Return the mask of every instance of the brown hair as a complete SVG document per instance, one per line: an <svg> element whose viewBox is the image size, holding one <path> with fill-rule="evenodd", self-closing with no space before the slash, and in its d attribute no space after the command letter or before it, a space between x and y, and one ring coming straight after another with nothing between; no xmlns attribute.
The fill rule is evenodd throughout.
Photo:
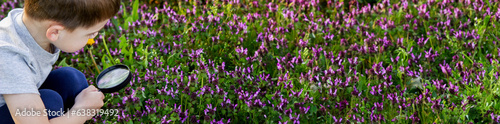
<svg viewBox="0 0 500 124"><path fill-rule="evenodd" d="M32 18L40 21L45 20L49 20L58 22L62 24L67 30L72 31L78 27L88 28L96 24L101 21L103 21L112 17L119 11L120 7L120 0L25 0L24 9L27 15Z"/></svg>

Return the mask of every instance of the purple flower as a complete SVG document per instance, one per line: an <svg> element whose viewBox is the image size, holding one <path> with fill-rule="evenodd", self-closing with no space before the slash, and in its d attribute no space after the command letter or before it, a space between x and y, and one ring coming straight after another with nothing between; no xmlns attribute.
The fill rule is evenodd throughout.
<svg viewBox="0 0 500 124"><path fill-rule="evenodd" d="M469 97L468 95L467 100L469 100L469 103L474 103L475 102L474 95L470 96Z"/></svg>
<svg viewBox="0 0 500 124"><path fill-rule="evenodd" d="M241 56L246 56L248 51L247 48L243 49L243 47L237 46L237 48L235 49L237 53Z"/></svg>
<svg viewBox="0 0 500 124"><path fill-rule="evenodd" d="M456 8L454 10L455 19L456 17L457 19L461 17L463 14L463 13L460 9Z"/></svg>
<svg viewBox="0 0 500 124"><path fill-rule="evenodd" d="M211 122L211 124L229 124L231 119L227 119L229 120L226 122L222 121L225 119L223 117L220 121L216 121L214 118Z"/></svg>
<svg viewBox="0 0 500 124"><path fill-rule="evenodd" d="M201 121L197 119L195 115L191 115L190 120L191 123L198 123Z"/></svg>
<svg viewBox="0 0 500 124"><path fill-rule="evenodd" d="M441 103L441 99L440 98L436 100L430 100L430 97L427 97L429 102L432 104L431 108L434 113L436 109L439 110L445 105L443 105Z"/></svg>
<svg viewBox="0 0 500 124"><path fill-rule="evenodd" d="M185 122L188 117L189 119L188 113L188 109L187 109L183 112L179 113L179 117L182 123L184 123Z"/></svg>
<svg viewBox="0 0 500 124"><path fill-rule="evenodd" d="M299 90L301 91L296 92L292 90L292 92L289 96L289 97L296 96L294 97L299 97L302 93L303 89Z"/></svg>
<svg viewBox="0 0 500 124"><path fill-rule="evenodd" d="M394 62L392 63L397 64L399 60L399 56L397 56L397 57L393 59L391 56L391 62Z"/></svg>
<svg viewBox="0 0 500 124"><path fill-rule="evenodd" d="M212 116L215 112L217 107L212 108L212 104L207 104L207 109L204 110L204 114L206 115L210 115L208 114L209 112Z"/></svg>
<svg viewBox="0 0 500 124"><path fill-rule="evenodd" d="M441 69L441 70L445 75L450 76L452 75L451 68L446 62L444 59L443 64L439 64L439 65Z"/></svg>
<svg viewBox="0 0 500 124"><path fill-rule="evenodd" d="M434 80L432 81L433 85L437 88L435 89L439 91L444 91L446 87L446 84L441 83L443 82L443 80L437 81L439 80Z"/></svg>
<svg viewBox="0 0 500 124"><path fill-rule="evenodd" d="M261 99L257 99L255 100L254 101L252 107L262 108L263 107L267 105L260 100ZM252 104L251 102L250 104Z"/></svg>
<svg viewBox="0 0 500 124"><path fill-rule="evenodd" d="M375 24L378 24L381 28L382 29L386 30L395 28L395 26L394 21L390 20L386 19L388 18L382 17L381 19L376 21Z"/></svg>
<svg viewBox="0 0 500 124"><path fill-rule="evenodd" d="M309 41L307 40L300 39L299 42L299 47L303 48L308 46Z"/></svg>
<svg viewBox="0 0 500 124"><path fill-rule="evenodd" d="M332 93L332 89L333 89L335 88L330 88L329 92L328 93L330 96L335 97L337 96L337 89L335 89Z"/></svg>
<svg viewBox="0 0 500 124"><path fill-rule="evenodd" d="M500 74L500 72L498 72L495 74L495 77L498 81Z"/></svg>
<svg viewBox="0 0 500 124"><path fill-rule="evenodd" d="M285 82L283 82L285 90L286 89L292 89L293 88L293 84L291 79L289 82L288 80L288 84L285 80Z"/></svg>
<svg viewBox="0 0 500 124"><path fill-rule="evenodd" d="M496 115L496 118L493 112L492 114L491 112L490 116L493 122L499 123L500 121L500 115Z"/></svg>
<svg viewBox="0 0 500 124"><path fill-rule="evenodd" d="M448 91L452 94L453 94L457 95L459 90L459 86L453 85L450 81L449 83L449 87Z"/></svg>
<svg viewBox="0 0 500 124"><path fill-rule="evenodd" d="M307 114L308 110L309 112L310 106L306 107L308 108L303 107L299 107L299 108L301 112L301 113L306 114Z"/></svg>
<svg viewBox="0 0 500 124"><path fill-rule="evenodd" d="M423 4L417 8L419 16L427 20L428 19L430 18L429 13L427 10L427 4Z"/></svg>
<svg viewBox="0 0 500 124"><path fill-rule="evenodd" d="M377 86L372 86L371 89L370 93L375 96L376 95L381 95L382 89L381 90L381 85L375 85Z"/></svg>
<svg viewBox="0 0 500 124"><path fill-rule="evenodd" d="M377 103L376 101L374 104L374 109L375 107L377 111L382 111L383 109L383 102ZM372 107L372 109L373 109L373 108Z"/></svg>
<svg viewBox="0 0 500 124"><path fill-rule="evenodd" d="M198 57L202 54L200 53L203 53L203 49L199 49L195 51L193 49L190 55L189 53L189 57L191 57L193 63L197 58L200 58Z"/></svg>
<svg viewBox="0 0 500 124"><path fill-rule="evenodd" d="M262 42L260 47L259 48L256 52L257 53L258 51L259 55L264 55L268 53L268 49L265 45L265 42Z"/></svg>
<svg viewBox="0 0 500 124"><path fill-rule="evenodd" d="M336 108L342 111L342 110L348 106L350 104L346 101L348 100L344 100L340 102L338 102L335 106Z"/></svg>
<svg viewBox="0 0 500 124"><path fill-rule="evenodd" d="M373 111L370 115L370 120L373 121L385 121L385 119L383 115L381 114L374 114Z"/></svg>
<svg viewBox="0 0 500 124"><path fill-rule="evenodd" d="M428 42L429 38L425 39L422 37L418 39L417 44L421 47L422 47Z"/></svg>
<svg viewBox="0 0 500 124"><path fill-rule="evenodd" d="M288 124L288 121L284 121L284 122L279 121L279 124Z"/></svg>
<svg viewBox="0 0 500 124"><path fill-rule="evenodd" d="M462 45L467 49L474 50L476 48L477 44L473 42L467 42Z"/></svg>
<svg viewBox="0 0 500 124"><path fill-rule="evenodd" d="M454 35L457 39L458 40L464 39L462 38L465 36L465 32L464 34L463 32L459 30L460 31L456 31L453 33ZM451 32L451 31L450 30L450 32Z"/></svg>
<svg viewBox="0 0 500 124"><path fill-rule="evenodd" d="M409 24L403 24L403 29L404 31L408 31L410 29L410 25ZM399 42L400 39L401 39L401 41L402 41L403 38L398 39L398 42L397 43L401 43L401 44L398 44L398 46L400 46L400 47L404 47L402 46L402 42Z"/></svg>
<svg viewBox="0 0 500 124"><path fill-rule="evenodd" d="M183 105L179 105L178 108L176 104L175 103L173 108L175 108L171 111L175 113L180 113L181 111L181 106Z"/></svg>
<svg viewBox="0 0 500 124"><path fill-rule="evenodd" d="M313 52L313 55L314 59L320 58L319 57L321 53L322 50L323 52L323 48L321 47L319 47L319 49L317 44L316 46L312 48Z"/></svg>
<svg viewBox="0 0 500 124"><path fill-rule="evenodd" d="M359 57L356 57L352 58L348 58L348 62L354 66L355 66L359 63L358 58Z"/></svg>
<svg viewBox="0 0 500 124"><path fill-rule="evenodd" d="M422 53L421 53L417 56L414 55L416 54L411 53L411 58L408 59L408 65L411 66L414 64L417 64L419 62L422 55ZM410 52L411 52L413 48L411 48Z"/></svg>
<svg viewBox="0 0 500 124"><path fill-rule="evenodd" d="M434 50L434 55L432 52L432 48L430 48L429 51L424 51L425 53L425 58L431 61L432 62L434 62L436 56L437 57L439 55L436 50L435 52Z"/></svg>
<svg viewBox="0 0 500 124"><path fill-rule="evenodd" d="M333 34L327 33L329 34L326 34L323 38L326 40L324 41L329 41L333 40L333 39L335 35ZM345 45L345 41L346 43L345 39L341 39L341 44Z"/></svg>
<svg viewBox="0 0 500 124"><path fill-rule="evenodd" d="M295 117L292 116L292 114L289 114L290 121L294 122L292 123L295 124L300 124L299 117L300 119L300 114L297 115L297 113L294 113Z"/></svg>
<svg viewBox="0 0 500 124"><path fill-rule="evenodd" d="M340 117L338 119L334 116L332 116L333 119L335 124L341 124L343 119Z"/></svg>
<svg viewBox="0 0 500 124"><path fill-rule="evenodd" d="M418 116L418 114L419 113L415 112L408 118L412 120L412 123L416 123L420 122L420 120Z"/></svg>
<svg viewBox="0 0 500 124"><path fill-rule="evenodd" d="M278 41L276 48L279 49L280 49L280 46L283 46L284 48L288 48L288 44L287 46L288 42L287 39L284 38L276 40Z"/></svg>
<svg viewBox="0 0 500 124"><path fill-rule="evenodd" d="M360 96L361 93L358 91L356 87L354 87L354 90L350 93L355 96Z"/></svg>
<svg viewBox="0 0 500 124"><path fill-rule="evenodd" d="M411 13L407 13L405 16L405 18L407 21L411 21L413 19L413 15Z"/></svg>
<svg viewBox="0 0 500 124"><path fill-rule="evenodd" d="M172 120L167 120L167 115L163 116L164 117L160 120L162 120L161 124L168 124L172 122Z"/></svg>

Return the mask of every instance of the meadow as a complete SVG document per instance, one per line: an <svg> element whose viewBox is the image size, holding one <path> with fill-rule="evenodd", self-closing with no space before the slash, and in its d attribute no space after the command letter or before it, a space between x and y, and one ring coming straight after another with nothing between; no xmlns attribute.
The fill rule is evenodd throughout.
<svg viewBox="0 0 500 124"><path fill-rule="evenodd" d="M127 64L134 74L129 86L119 92L106 95L104 109L119 109L118 116L96 116L87 123L230 123L277 123L281 124L312 123L500 123L500 82L499 77L500 33L496 25L500 25L500 0L301 0L123 0L121 11L109 21L93 43L74 53L62 53L54 68L69 66L79 69L86 75L89 84L94 84L97 73L115 64ZM2 0L0 7L0 18L5 17L12 8L22 7L22 0Z"/></svg>

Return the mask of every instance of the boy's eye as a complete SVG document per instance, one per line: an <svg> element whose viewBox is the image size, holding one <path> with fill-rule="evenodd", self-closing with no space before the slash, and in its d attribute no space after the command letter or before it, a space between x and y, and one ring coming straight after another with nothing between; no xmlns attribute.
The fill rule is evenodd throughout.
<svg viewBox="0 0 500 124"><path fill-rule="evenodd" d="M93 33L89 35L89 39L95 38L98 34L100 32L96 32L94 33Z"/></svg>

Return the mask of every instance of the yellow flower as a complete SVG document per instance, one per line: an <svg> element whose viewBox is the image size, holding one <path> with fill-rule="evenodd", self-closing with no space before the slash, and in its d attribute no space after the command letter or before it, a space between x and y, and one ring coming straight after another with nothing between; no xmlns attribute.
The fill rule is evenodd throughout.
<svg viewBox="0 0 500 124"><path fill-rule="evenodd" d="M88 39L87 44L87 45L91 45L95 43L94 39Z"/></svg>

